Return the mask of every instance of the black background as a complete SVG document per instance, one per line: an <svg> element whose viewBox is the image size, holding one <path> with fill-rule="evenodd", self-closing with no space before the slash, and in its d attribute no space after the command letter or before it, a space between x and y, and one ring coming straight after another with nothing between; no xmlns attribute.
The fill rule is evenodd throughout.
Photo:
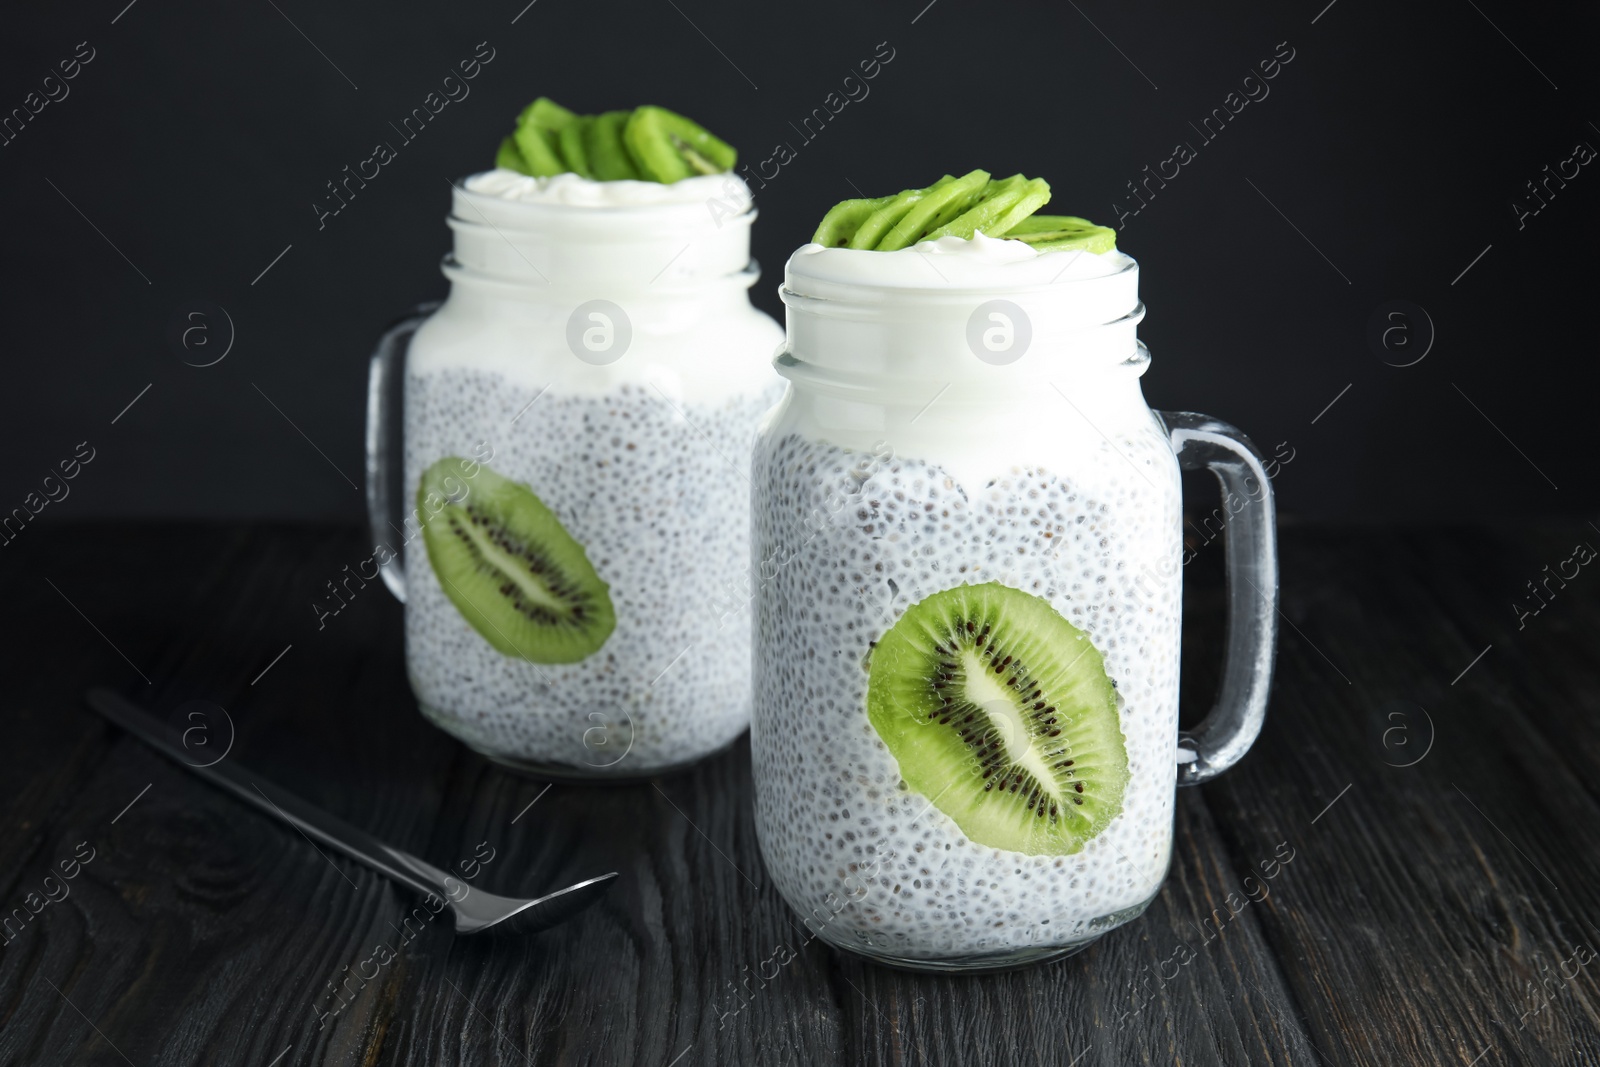
<svg viewBox="0 0 1600 1067"><path fill-rule="evenodd" d="M520 106L542 93L583 112L657 102L701 120L755 163L788 141L798 154L758 196L756 303L774 315L780 265L837 199L882 194L975 167L1047 177L1055 210L1112 222L1126 183L1188 141L1199 155L1122 230L1118 245L1141 261L1151 405L1204 411L1244 427L1267 452L1293 450L1276 483L1286 515L1387 520L1584 513L1600 494L1583 434L1592 402L1573 374L1590 363L1598 177L1586 168L1520 230L1511 200L1582 141L1600 146L1592 54L1597 9L1476 0L1403 6L1356 0L1237 5L934 2L748 5L719 0L657 0L629 5L552 0L443 4L100 0L11 11L0 47L0 112L9 113L85 40L96 56L0 155L0 193L11 210L3 282L9 388L0 393L0 511L9 512L84 440L96 456L42 521L110 514L314 518L360 516L366 359L381 328L418 301L443 296L448 180L485 167ZM321 232L312 205L342 168L363 158L483 41L494 61ZM187 367L166 337L174 312L194 298L222 305L237 327L234 349L215 367ZM1396 298L1424 307L1438 335L1426 359L1410 367L1387 366L1366 340L1374 310ZM1191 129L1283 42L1296 56L1211 144ZM883 42L895 57L811 144L792 128Z"/></svg>

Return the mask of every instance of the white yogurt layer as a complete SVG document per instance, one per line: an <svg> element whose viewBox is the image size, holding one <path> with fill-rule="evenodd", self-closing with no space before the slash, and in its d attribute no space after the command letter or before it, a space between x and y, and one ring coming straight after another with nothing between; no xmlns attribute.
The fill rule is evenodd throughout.
<svg viewBox="0 0 1600 1067"><path fill-rule="evenodd" d="M718 198L736 211L743 211L751 202L751 193L742 179L732 173L690 177L671 184L631 180L595 181L573 173L565 173L544 177L531 177L503 167L468 177L463 184L471 192L517 202L598 207L625 207L661 204L696 204Z"/></svg>
<svg viewBox="0 0 1600 1067"><path fill-rule="evenodd" d="M1047 464L1069 438L1077 438L1075 449L1092 450L1103 443L1102 428L1149 419L1137 390L1113 384L1142 374L1136 331L1140 315L1138 262L1123 253L1039 252L1022 242L977 236L970 240L946 238L891 252L840 249L810 244L793 253L786 266L787 352L792 364L779 372L820 389L839 381L901 404L903 413L863 404L792 404L787 425L812 439L866 452L878 438L890 440L898 454L934 461L970 492L1019 462ZM996 395L1034 397L1034 405L995 432L975 432L971 405L991 403ZM994 311L1003 311L1022 352L1013 362L988 360L978 345Z"/></svg>

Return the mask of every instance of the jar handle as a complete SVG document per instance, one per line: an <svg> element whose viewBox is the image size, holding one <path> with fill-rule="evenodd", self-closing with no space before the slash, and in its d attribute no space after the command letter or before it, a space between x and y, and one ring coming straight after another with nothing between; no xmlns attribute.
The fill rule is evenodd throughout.
<svg viewBox="0 0 1600 1067"><path fill-rule="evenodd" d="M411 538L396 506L407 498L404 476L402 423L406 358L413 334L439 306L438 302L420 305L408 316L394 324L382 335L370 360L367 407L365 475L369 525L373 546L389 545L392 555L379 567L385 584L398 601L406 602L404 567L405 543Z"/></svg>
<svg viewBox="0 0 1600 1067"><path fill-rule="evenodd" d="M1276 649L1278 606L1278 573L1273 490L1261 456L1249 439L1235 427L1201 414L1185 412L1159 412L1181 468L1210 470L1216 475L1223 494L1223 534L1228 600L1226 648L1220 687L1215 704L1194 730L1180 732L1177 785L1195 785L1214 777L1241 759L1258 735L1265 717ZM1232 504L1237 499L1245 502L1236 512Z"/></svg>

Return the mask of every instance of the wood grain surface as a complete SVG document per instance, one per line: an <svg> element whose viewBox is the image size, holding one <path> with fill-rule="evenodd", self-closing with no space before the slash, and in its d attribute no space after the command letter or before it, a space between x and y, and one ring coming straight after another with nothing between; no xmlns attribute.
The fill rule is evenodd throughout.
<svg viewBox="0 0 1600 1067"><path fill-rule="evenodd" d="M14 918L0 954L0 1064L30 1065L820 1064L1103 1065L1144 1064L1595 1064L1600 1052L1600 569L1586 567L1528 616L1529 588L1600 532L1586 524L1393 532L1290 528L1283 531L1283 637L1268 727L1246 761L1216 782L1180 795L1173 870L1148 913L1068 961L1003 974L958 978L896 973L812 944L765 875L755 841L746 743L684 774L624 787L545 786L498 770L419 718L404 676L399 605L372 583L319 631L311 600L365 554L353 528L126 524L35 528L4 550L0 762L0 910ZM529 895L608 869L623 876L599 906L537 938L456 939L407 893L236 803L99 721L81 699L90 685L111 685L161 715L207 700L227 711L205 743L232 742L225 756L440 867L481 858L472 885ZM1216 680L1222 617L1217 561L1203 554L1188 576L1184 702L1203 709ZM394 960L333 992L382 942L398 947ZM795 956L772 980L743 982L781 945Z"/></svg>

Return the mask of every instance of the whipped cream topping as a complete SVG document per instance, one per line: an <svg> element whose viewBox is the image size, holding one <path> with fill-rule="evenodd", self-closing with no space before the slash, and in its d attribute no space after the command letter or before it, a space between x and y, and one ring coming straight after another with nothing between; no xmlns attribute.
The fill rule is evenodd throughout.
<svg viewBox="0 0 1600 1067"><path fill-rule="evenodd" d="M1060 282L1106 277L1119 274L1133 264L1133 260L1120 252L1057 251L1040 253L1022 241L993 238L979 232L970 240L950 236L888 252L835 248L813 243L800 247L789 260L789 273L827 282L895 288L938 289L976 288L991 289L1020 288Z"/></svg>
<svg viewBox="0 0 1600 1067"><path fill-rule="evenodd" d="M1121 252L1037 251L1026 243L977 235L969 240L950 237L887 252L807 245L790 256L780 294L787 307L787 362L780 361L780 373L869 383L870 389L924 391L958 381L965 390L1066 373L1068 367L1117 368L1137 351L1136 325L1143 315L1138 296L1139 264ZM1008 358L990 359L986 336L1000 315L1018 348Z"/></svg>
<svg viewBox="0 0 1600 1067"><path fill-rule="evenodd" d="M624 207L645 205L702 203L715 199L722 201L732 215L747 209L752 199L749 188L741 178L731 173L690 177L671 184L633 180L595 181L573 173L565 173L544 177L531 177L508 169L498 168L468 177L463 184L470 192L516 202L596 207Z"/></svg>

